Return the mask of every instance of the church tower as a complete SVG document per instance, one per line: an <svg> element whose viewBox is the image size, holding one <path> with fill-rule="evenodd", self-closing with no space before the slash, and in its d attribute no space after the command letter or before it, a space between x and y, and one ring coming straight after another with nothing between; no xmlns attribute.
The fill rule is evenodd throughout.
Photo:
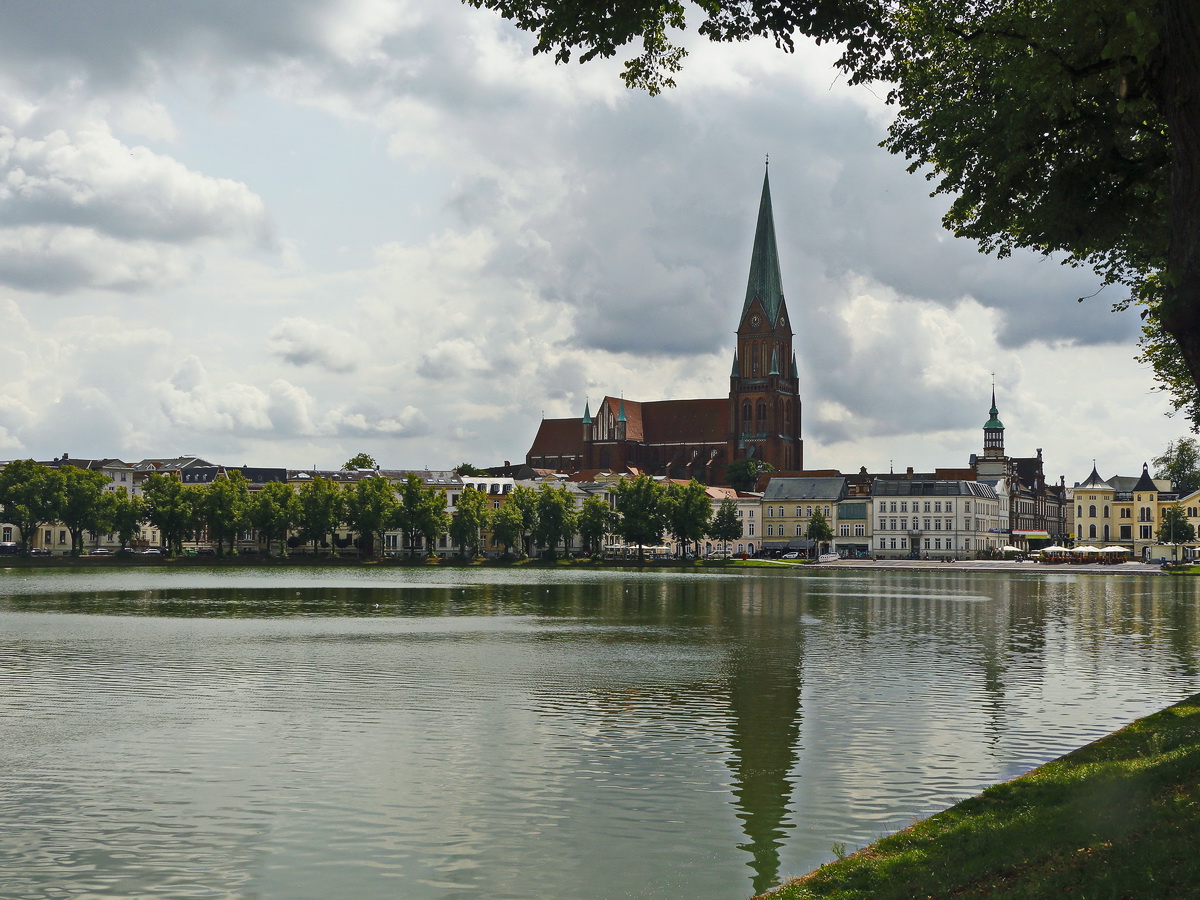
<svg viewBox="0 0 1200 900"><path fill-rule="evenodd" d="M792 343L793 335L784 298L773 218L768 172L764 179L746 294L737 330L737 340L730 380L730 442L733 458L754 458L766 461L779 471L803 469L803 443L801 437L801 405L798 388L798 371Z"/></svg>

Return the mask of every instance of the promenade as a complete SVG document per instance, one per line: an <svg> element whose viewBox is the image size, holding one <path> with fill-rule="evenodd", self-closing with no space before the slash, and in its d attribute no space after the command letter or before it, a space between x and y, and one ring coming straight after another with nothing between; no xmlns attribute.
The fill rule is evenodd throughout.
<svg viewBox="0 0 1200 900"><path fill-rule="evenodd" d="M801 564L821 568L834 568L901 569L917 571L930 570L946 570L1004 572L1036 574L1063 573L1161 575L1165 574L1159 564L1132 561L1116 564L1085 563L1043 564L1030 561L998 560L966 560L954 562L943 560L880 559L841 559L831 562Z"/></svg>

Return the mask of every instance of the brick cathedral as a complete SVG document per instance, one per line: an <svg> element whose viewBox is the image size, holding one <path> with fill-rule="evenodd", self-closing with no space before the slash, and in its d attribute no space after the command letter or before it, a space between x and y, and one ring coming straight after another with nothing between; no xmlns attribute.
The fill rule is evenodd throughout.
<svg viewBox="0 0 1200 900"><path fill-rule="evenodd" d="M594 470L641 472L673 478L694 478L706 484L722 484L726 465L744 456L764 460L780 471L802 470L801 407L792 332L782 288L768 176L764 178L746 293L739 320L728 398L643 402L606 396L593 412L588 403L581 418L543 419L525 461L532 467L571 472Z"/></svg>

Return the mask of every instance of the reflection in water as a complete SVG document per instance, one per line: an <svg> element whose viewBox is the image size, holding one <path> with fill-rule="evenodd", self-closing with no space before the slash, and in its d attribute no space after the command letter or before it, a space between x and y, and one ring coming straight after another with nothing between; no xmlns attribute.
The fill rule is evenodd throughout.
<svg viewBox="0 0 1200 900"><path fill-rule="evenodd" d="M780 853L787 831L794 826L789 819L793 772L797 757L801 710L801 659L803 652L803 623L795 603L777 595L764 599L759 590L747 591L737 623L737 642L726 664L731 724L729 765L733 775L732 795L748 841L739 846L751 855L753 892L760 893L780 883ZM784 587L779 583L765 582L754 587Z"/></svg>
<svg viewBox="0 0 1200 900"><path fill-rule="evenodd" d="M13 813L0 837L4 892L32 898L78 894L445 898L466 897L744 896L828 860L833 842L857 845L1078 745L1199 688L1197 603L1192 581L1159 577L854 572L694 577L636 573L430 571L348 572L0 574L0 795Z"/></svg>

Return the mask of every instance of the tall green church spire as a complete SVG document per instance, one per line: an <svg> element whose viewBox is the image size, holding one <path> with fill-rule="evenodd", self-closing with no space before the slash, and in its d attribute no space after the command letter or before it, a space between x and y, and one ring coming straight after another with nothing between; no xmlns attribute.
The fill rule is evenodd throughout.
<svg viewBox="0 0 1200 900"><path fill-rule="evenodd" d="M753 248L746 296L742 312L743 319L754 300L758 299L766 313L768 322L773 326L777 319L783 297L781 273L776 242L768 174L765 174Z"/></svg>

